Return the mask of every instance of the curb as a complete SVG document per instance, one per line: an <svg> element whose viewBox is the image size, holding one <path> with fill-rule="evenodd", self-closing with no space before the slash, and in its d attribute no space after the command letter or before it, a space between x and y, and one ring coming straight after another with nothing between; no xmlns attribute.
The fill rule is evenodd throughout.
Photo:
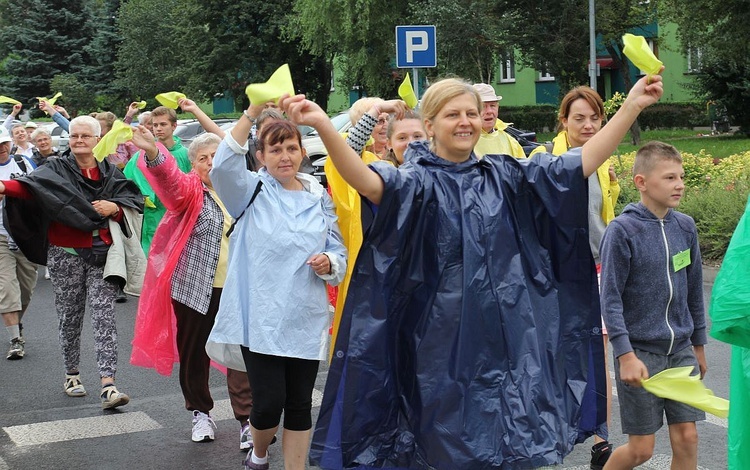
<svg viewBox="0 0 750 470"><path fill-rule="evenodd" d="M703 280L704 284L709 284L713 285L714 282L720 268L719 266L705 265L705 263L702 267L703 275Z"/></svg>

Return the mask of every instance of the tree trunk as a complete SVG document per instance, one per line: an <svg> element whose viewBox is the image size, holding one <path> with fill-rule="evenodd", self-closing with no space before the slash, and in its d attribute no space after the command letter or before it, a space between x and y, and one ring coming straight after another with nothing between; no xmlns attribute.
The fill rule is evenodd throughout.
<svg viewBox="0 0 750 470"><path fill-rule="evenodd" d="M606 48L614 62L620 71L626 90L628 94L633 85L629 71L629 61L625 60L621 54L620 47L616 48L612 41L606 44ZM638 120L636 119L630 129L631 141L633 145L640 145L641 139L641 134Z"/></svg>

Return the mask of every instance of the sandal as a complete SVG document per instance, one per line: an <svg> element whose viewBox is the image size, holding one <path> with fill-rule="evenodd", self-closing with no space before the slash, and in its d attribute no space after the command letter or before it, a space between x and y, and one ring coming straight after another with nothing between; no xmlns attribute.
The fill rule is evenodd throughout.
<svg viewBox="0 0 750 470"><path fill-rule="evenodd" d="M64 385L64 390L67 395L71 397L81 397L86 395L87 393L80 379L80 374L66 374L66 379Z"/></svg>

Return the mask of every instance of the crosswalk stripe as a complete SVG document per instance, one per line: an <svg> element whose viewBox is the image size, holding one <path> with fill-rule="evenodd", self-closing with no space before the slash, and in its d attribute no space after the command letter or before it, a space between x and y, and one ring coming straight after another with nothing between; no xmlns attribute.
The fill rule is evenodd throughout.
<svg viewBox="0 0 750 470"><path fill-rule="evenodd" d="M158 429L163 427L143 412L121 413L100 416L43 422L5 427L2 428L18 447L37 445L81 439L95 438Z"/></svg>

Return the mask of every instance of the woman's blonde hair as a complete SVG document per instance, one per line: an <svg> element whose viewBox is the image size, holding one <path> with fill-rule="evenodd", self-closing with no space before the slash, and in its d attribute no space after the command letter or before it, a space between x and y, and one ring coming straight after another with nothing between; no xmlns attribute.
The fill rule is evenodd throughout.
<svg viewBox="0 0 750 470"><path fill-rule="evenodd" d="M448 78L439 81L430 86L425 93L421 101L420 110L422 118L431 122L444 106L451 100L458 96L465 94L471 95L475 98L477 105L477 110L481 112L483 105L480 95L472 85L468 82L460 79L452 78Z"/></svg>

